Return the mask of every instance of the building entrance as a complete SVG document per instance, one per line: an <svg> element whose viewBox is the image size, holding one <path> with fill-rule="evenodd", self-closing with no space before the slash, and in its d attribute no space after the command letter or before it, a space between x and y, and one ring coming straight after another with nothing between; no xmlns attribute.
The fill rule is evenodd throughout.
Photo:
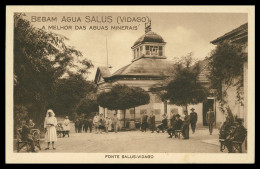
<svg viewBox="0 0 260 169"><path fill-rule="evenodd" d="M206 114L209 110L209 108L213 108L212 109L215 113L214 106L214 99L208 99L204 102L203 103L203 126L208 126L206 119Z"/></svg>

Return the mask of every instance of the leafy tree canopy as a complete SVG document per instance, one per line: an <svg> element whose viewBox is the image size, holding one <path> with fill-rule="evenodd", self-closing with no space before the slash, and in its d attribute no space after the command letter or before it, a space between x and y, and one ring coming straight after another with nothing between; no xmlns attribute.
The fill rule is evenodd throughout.
<svg viewBox="0 0 260 169"><path fill-rule="evenodd" d="M97 100L98 104L103 107L107 108L111 110L123 110L142 105L148 104L150 100L150 96L149 95L146 91L141 88L137 87L130 87L126 85L114 85L109 92L104 92L99 94Z"/></svg>
<svg viewBox="0 0 260 169"><path fill-rule="evenodd" d="M177 62L175 66L174 65L174 70L170 78L172 79L167 84L164 88L165 90L161 95L161 99L163 100L167 100L171 103L169 104L174 104L180 106L186 106L189 104L197 104L205 100L207 96L207 89L198 82L198 76L201 71L200 72L200 67L198 63L196 62L192 64L193 60L192 58L192 54L191 53L181 59L181 62Z"/></svg>
<svg viewBox="0 0 260 169"><path fill-rule="evenodd" d="M92 98L88 101L95 101L96 98L90 97L96 94L97 87L94 83L90 81L86 81L83 76L79 75L71 74L69 77L57 80L54 90L55 90L55 97L53 107L57 113L57 115L70 115L75 111L79 113L81 113L76 110L79 105L84 106L81 104L84 104L87 98Z"/></svg>
<svg viewBox="0 0 260 169"><path fill-rule="evenodd" d="M33 112L29 114L36 120L40 123L44 118L47 108L53 108L47 105L53 104L55 100L55 85L60 78L64 77L64 75L79 74L87 76L88 70L93 66L91 62L83 57L81 52L65 44L69 39L63 36L51 32L47 32L41 29L35 28L29 21L25 19L25 14L15 13L14 16L14 104L29 106Z"/></svg>
<svg viewBox="0 0 260 169"><path fill-rule="evenodd" d="M232 85L237 86L237 91L239 92L239 88L242 86L243 82L243 65L244 63L247 59L246 55L243 52L243 45L239 44L235 44L224 42L220 44L211 52L209 65L210 69L210 73L209 78L211 82L211 88L216 89L216 96L218 100L222 100L225 95L225 91ZM223 89L223 85L221 84L226 84L226 88ZM234 79L238 79L238 81L234 83ZM240 93L238 93L238 97L239 95Z"/></svg>
<svg viewBox="0 0 260 169"><path fill-rule="evenodd" d="M93 117L96 112L98 112L99 108L99 106L97 102L96 94L94 93L90 94L88 94L85 98L81 99L79 103L76 108L76 112L79 114L83 114L87 117Z"/></svg>

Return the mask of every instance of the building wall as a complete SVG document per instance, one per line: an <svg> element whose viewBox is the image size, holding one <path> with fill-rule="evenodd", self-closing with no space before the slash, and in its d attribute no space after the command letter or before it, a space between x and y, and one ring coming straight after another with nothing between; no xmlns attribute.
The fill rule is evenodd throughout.
<svg viewBox="0 0 260 169"><path fill-rule="evenodd" d="M126 127L128 127L129 121L135 119L136 122L140 122L143 112L146 111L148 116L150 115L152 110L153 110L155 114L156 122L158 124L160 123L162 119L162 115L164 114L164 103L160 101L160 99L154 94L149 93L150 95L150 103L146 105L135 107L135 115L133 114L134 112L134 108L128 109L126 111L125 115L126 123ZM197 126L202 128L203 124L203 103L198 103L200 104L193 105L189 105L188 108L188 112L190 115L191 110L189 109L194 108L196 113L198 114L198 119ZM181 119L184 119L184 113L183 115L184 107L173 105L167 104L167 114L169 118L172 111L181 115ZM216 117L217 126L218 128L223 121L224 117L221 111L220 112L217 108L219 104L217 102L215 103ZM106 117L110 117L112 118L116 112L115 110L108 110L101 107L100 106L99 112L105 114ZM117 116L120 120L120 124L119 128L122 128L124 123L123 118L124 120L124 114L122 110L118 110Z"/></svg>
<svg viewBox="0 0 260 169"><path fill-rule="evenodd" d="M245 62L244 65L244 73L243 71L244 75L243 75L244 77L244 125L247 129L248 121L247 123L248 108L248 62Z"/></svg>
<svg viewBox="0 0 260 169"><path fill-rule="evenodd" d="M240 118L244 118L244 108L237 100L237 95L236 86L231 85L226 91L227 92L226 101L228 102L228 106L229 106L234 116L235 115L236 115ZM225 85L223 85L223 90L224 90L228 87ZM237 82L237 79L235 79L233 83L233 84Z"/></svg>

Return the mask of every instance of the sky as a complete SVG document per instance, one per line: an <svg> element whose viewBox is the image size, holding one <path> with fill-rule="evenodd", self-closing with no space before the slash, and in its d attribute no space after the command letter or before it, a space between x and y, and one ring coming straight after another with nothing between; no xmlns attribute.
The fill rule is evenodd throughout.
<svg viewBox="0 0 260 169"><path fill-rule="evenodd" d="M165 54L168 60L172 60L176 57L184 56L193 51L194 58L201 60L208 56L211 50L212 50L216 47L209 42L249 21L246 13L54 13L40 13L26 13L25 18L31 21L32 25L39 28L44 28L44 30L54 32L66 36L69 40L67 44L82 52L84 58L91 60L95 67L90 69L90 73L87 80L94 80L97 67L102 66L106 66L108 60L108 64L112 66L111 71L112 73L124 66L131 63L133 56L131 48L136 40L145 33L145 23L150 17L152 24L152 31L162 36L166 42ZM71 26L70 29L53 30L48 28L49 25L58 28L61 26ZM128 26L128 29L124 30L110 30L114 26ZM98 26L99 30L93 30L94 26ZM107 26L107 30L100 30L106 26ZM123 22L125 18L128 19L128 22ZM80 30L75 28L83 28ZM107 42L107 50L106 47L106 40Z"/></svg>

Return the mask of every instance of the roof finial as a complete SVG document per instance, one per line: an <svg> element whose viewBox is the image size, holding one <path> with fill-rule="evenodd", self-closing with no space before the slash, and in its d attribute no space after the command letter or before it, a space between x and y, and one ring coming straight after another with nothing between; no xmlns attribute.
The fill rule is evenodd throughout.
<svg viewBox="0 0 260 169"><path fill-rule="evenodd" d="M146 23L145 24L145 33L152 31L151 30L151 19L148 19L150 20Z"/></svg>

